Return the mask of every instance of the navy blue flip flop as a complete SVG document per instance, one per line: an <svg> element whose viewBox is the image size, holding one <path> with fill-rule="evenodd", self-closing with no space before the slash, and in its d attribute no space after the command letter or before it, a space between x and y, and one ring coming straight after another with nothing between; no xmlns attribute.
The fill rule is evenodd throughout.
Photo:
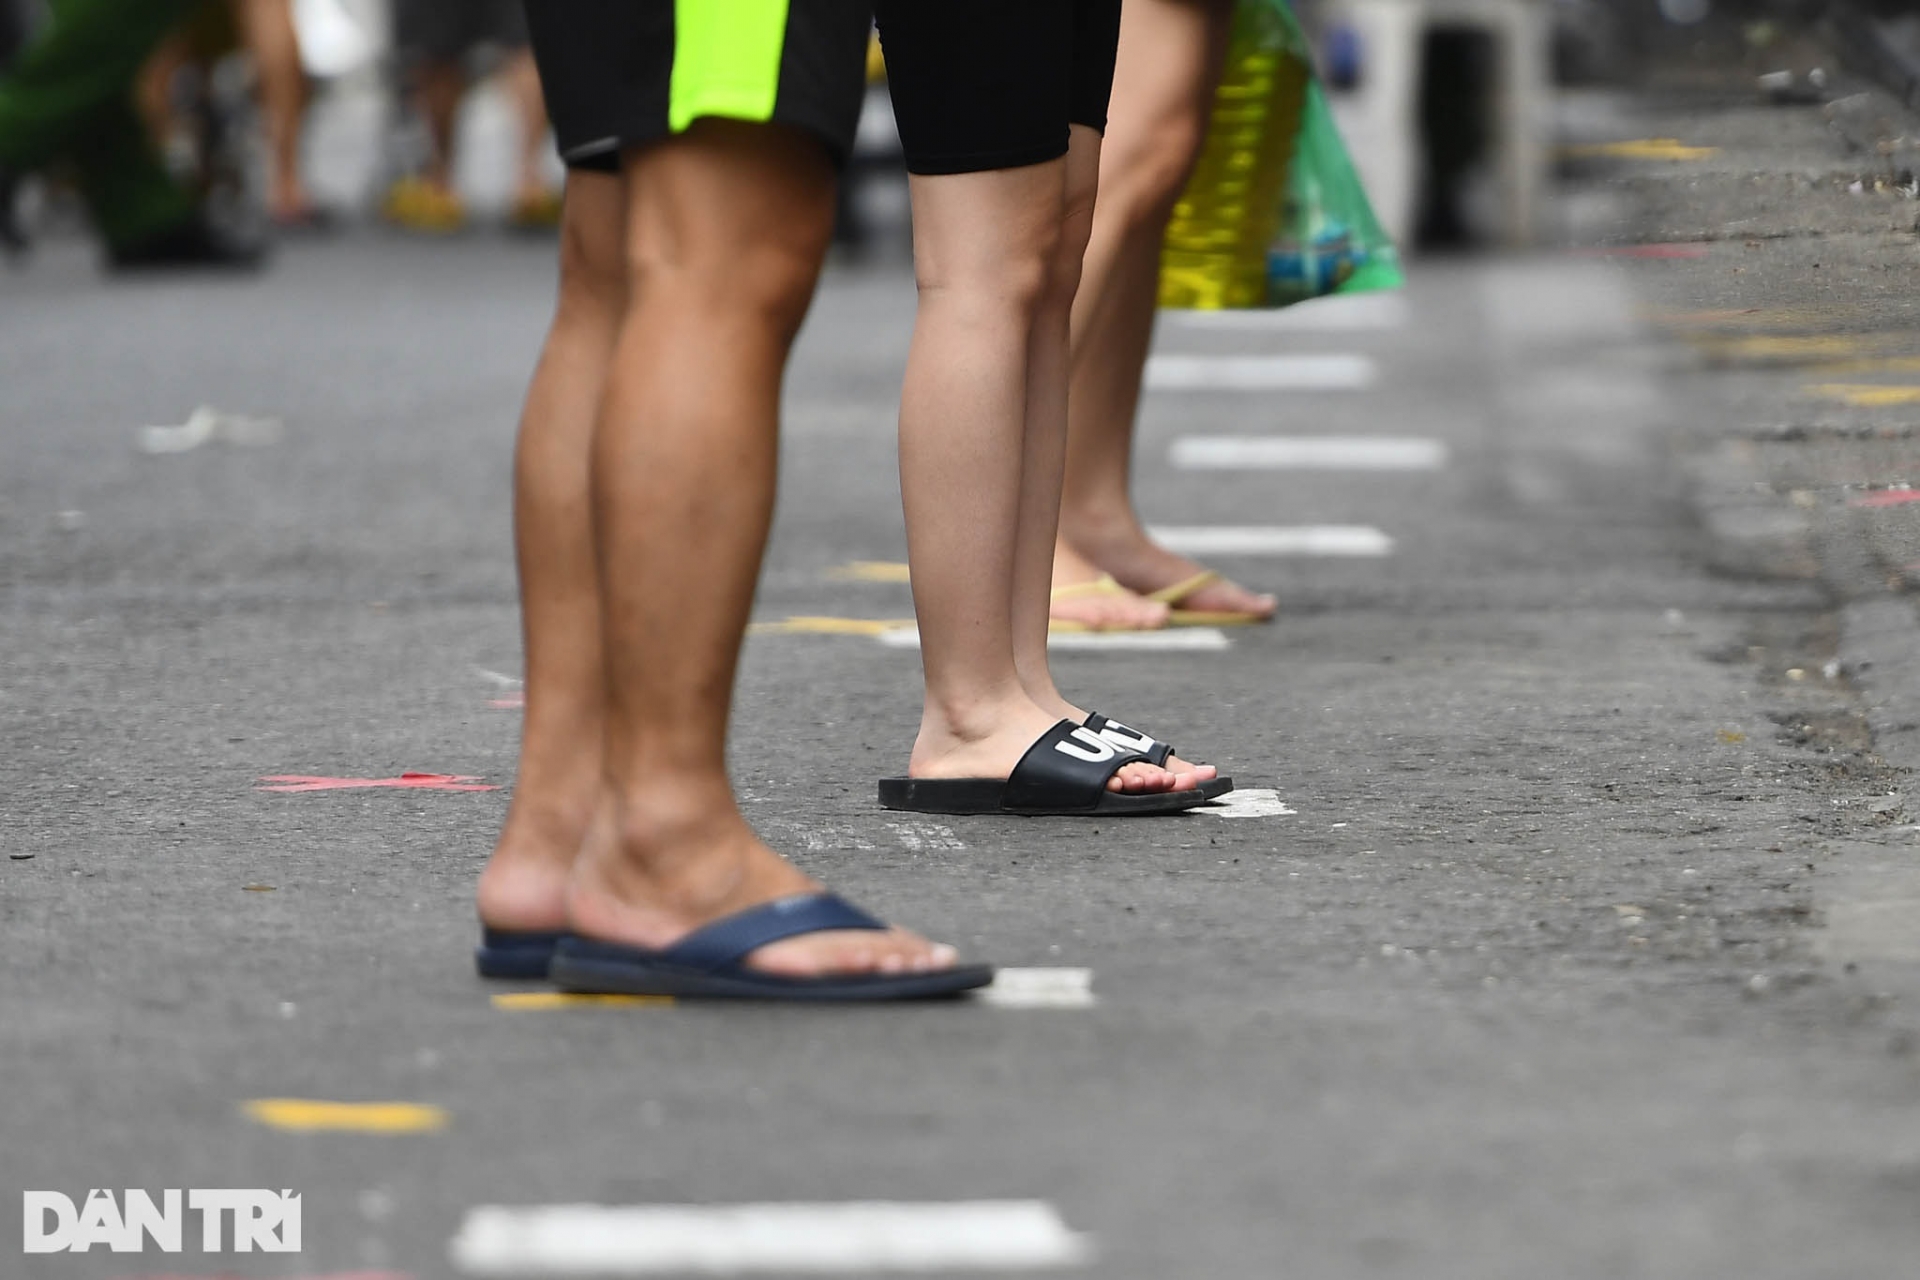
<svg viewBox="0 0 1920 1280"><path fill-rule="evenodd" d="M1134 751L1145 757L1148 763L1163 767L1168 759L1176 753L1173 747L1096 712L1089 715L1084 723L1085 727L1121 749ZM1234 790L1232 777L1219 775L1213 779L1200 783L1199 790L1209 802Z"/></svg>
<svg viewBox="0 0 1920 1280"><path fill-rule="evenodd" d="M493 979L546 979L556 944L566 935L558 931L515 931L483 927L482 945L473 953L479 977Z"/></svg>
<svg viewBox="0 0 1920 1280"><path fill-rule="evenodd" d="M1203 804L1208 797L1199 790L1131 794L1109 790L1108 781L1126 765L1147 760L1144 754L1115 744L1091 729L1062 718L1026 751L1007 778L918 779L904 776L879 780L878 801L885 808L913 812L960 815L1012 814L1026 816L1142 816L1175 813Z"/></svg>
<svg viewBox="0 0 1920 1280"><path fill-rule="evenodd" d="M888 926L830 892L791 896L723 918L658 951L568 934L556 945L548 977L564 991L597 994L663 995L679 998L752 999L790 1001L890 1001L947 997L989 984L995 971L988 965L965 965L932 972L830 975L816 978L790 978L758 971L743 963L752 952L770 943L805 934L838 930L886 930Z"/></svg>

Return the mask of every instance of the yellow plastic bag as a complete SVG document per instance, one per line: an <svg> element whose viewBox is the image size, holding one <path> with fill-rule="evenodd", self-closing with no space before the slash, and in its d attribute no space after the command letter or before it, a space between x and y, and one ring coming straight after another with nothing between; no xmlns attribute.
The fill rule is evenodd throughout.
<svg viewBox="0 0 1920 1280"><path fill-rule="evenodd" d="M1330 293L1395 288L1403 283L1396 252L1378 223L1336 128L1314 71L1308 41L1284 0L1241 0L1236 10L1227 59L1203 151L1169 225L1162 256L1160 303L1164 307L1206 309L1281 307Z"/></svg>

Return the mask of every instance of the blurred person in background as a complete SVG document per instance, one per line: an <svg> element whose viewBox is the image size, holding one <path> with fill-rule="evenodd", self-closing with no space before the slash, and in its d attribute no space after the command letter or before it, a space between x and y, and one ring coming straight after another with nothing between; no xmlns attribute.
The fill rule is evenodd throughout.
<svg viewBox="0 0 1920 1280"><path fill-rule="evenodd" d="M16 185L25 174L66 163L107 250L107 265L120 270L173 267L251 267L261 260L259 245L236 237L209 219L199 199L170 175L135 107L133 85L151 54L193 7L195 0L49 0L45 19L0 78L0 244L18 252L26 243L17 222Z"/></svg>
<svg viewBox="0 0 1920 1280"><path fill-rule="evenodd" d="M1073 355L1068 460L1053 574L1052 619L1102 629L1152 629L1174 622L1218 624L1267 620L1276 610L1275 597L1250 591L1152 542L1131 500L1130 474L1135 424L1157 306L1161 249L1174 208L1204 144L1232 24L1234 0L1125 0L1109 126L1100 159L1099 192L1081 286L1072 311Z"/></svg>
<svg viewBox="0 0 1920 1280"><path fill-rule="evenodd" d="M246 46L253 59L256 91L264 121L270 168L266 211L277 229L298 231L331 230L337 219L317 202L305 183L302 160L306 119L311 94L291 0L236 0Z"/></svg>
<svg viewBox="0 0 1920 1280"><path fill-rule="evenodd" d="M235 145L230 114L213 90L217 67L228 56L244 53L249 61L253 93L259 104L267 147L266 215L282 231L330 230L337 219L314 200L303 179L302 152L309 86L291 0L203 0L150 58L139 80L138 95L144 117L176 176L210 193L220 186L250 188L248 151Z"/></svg>
<svg viewBox="0 0 1920 1280"><path fill-rule="evenodd" d="M558 225L561 198L546 179L545 164L548 121L521 0L393 0L394 32L408 103L425 127L428 154L419 172L398 179L388 191L382 213L391 222L411 230L445 233L465 227L466 207L454 184L454 152L459 110L475 79L470 64L482 47L493 46L505 52L498 74L521 126L516 178L508 216L510 227L540 230Z"/></svg>

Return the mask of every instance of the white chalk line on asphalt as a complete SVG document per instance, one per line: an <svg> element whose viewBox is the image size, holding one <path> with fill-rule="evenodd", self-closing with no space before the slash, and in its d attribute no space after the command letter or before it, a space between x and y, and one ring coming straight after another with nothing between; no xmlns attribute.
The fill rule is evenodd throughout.
<svg viewBox="0 0 1920 1280"><path fill-rule="evenodd" d="M1378 376L1377 364L1371 357L1349 353L1275 356L1232 356L1172 354L1153 356L1147 362L1144 385L1149 391L1359 391L1374 386Z"/></svg>
<svg viewBox="0 0 1920 1280"><path fill-rule="evenodd" d="M1256 818L1297 815L1297 811L1286 804L1275 790L1255 788L1237 789L1223 797L1191 811L1197 814L1231 819L1238 818Z"/></svg>
<svg viewBox="0 0 1920 1280"><path fill-rule="evenodd" d="M939 823L917 824L902 822L893 822L886 824L904 849L915 852L935 850L964 850L966 846L950 827Z"/></svg>
<svg viewBox="0 0 1920 1280"><path fill-rule="evenodd" d="M782 841L796 843L808 853L843 851L871 852L886 845L877 843L865 829L852 824L805 824L763 819L770 834ZM966 844L948 825L894 820L885 826L900 848L911 852L964 850Z"/></svg>
<svg viewBox="0 0 1920 1280"><path fill-rule="evenodd" d="M1162 312L1184 328L1208 330L1321 333L1390 331L1407 327L1413 312L1407 297L1398 293L1370 293L1331 296L1277 309L1218 310L1202 311L1181 310Z"/></svg>
<svg viewBox="0 0 1920 1280"><path fill-rule="evenodd" d="M1288 436L1189 436L1174 440L1169 454L1173 466L1187 470L1437 471L1445 466L1449 457L1445 443L1429 438L1352 436L1332 437Z"/></svg>
<svg viewBox="0 0 1920 1280"><path fill-rule="evenodd" d="M448 1250L458 1269L475 1276L644 1276L670 1274L722 1275L760 1273L862 1274L889 1271L1021 1270L1081 1266L1093 1258L1091 1238L1069 1229L1053 1206L1043 1201L868 1202L602 1206L581 1204L516 1207L480 1206L469 1209Z"/></svg>
<svg viewBox="0 0 1920 1280"><path fill-rule="evenodd" d="M1019 1009L1042 1008L1046 1009L1089 1008L1097 1004L1092 988L1093 970L1084 968L1059 967L1055 968L998 968L993 983L971 994L973 1002L1000 1008Z"/></svg>
<svg viewBox="0 0 1920 1280"><path fill-rule="evenodd" d="M1218 628L1195 627L1148 631L1100 632L1055 631L1049 635L1049 650L1096 652L1217 652L1232 649L1232 641ZM916 627L900 627L881 632L877 638L884 646L903 649L918 649L921 641Z"/></svg>
<svg viewBox="0 0 1920 1280"><path fill-rule="evenodd" d="M1321 525L1307 526L1153 526L1146 531L1153 540L1174 553L1193 555L1291 556L1304 557L1376 557L1390 555L1394 548L1393 538L1375 527L1354 525Z"/></svg>

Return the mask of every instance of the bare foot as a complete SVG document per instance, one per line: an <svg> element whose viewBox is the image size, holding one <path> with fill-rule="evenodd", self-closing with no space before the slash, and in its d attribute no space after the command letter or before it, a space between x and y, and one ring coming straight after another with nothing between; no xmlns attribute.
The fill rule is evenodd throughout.
<svg viewBox="0 0 1920 1280"><path fill-rule="evenodd" d="M648 811L643 803L628 802L625 819L616 824L609 802L574 873L566 900L571 930L586 937L655 950L670 947L698 929L730 915L793 895L821 892L822 887L758 840L732 806L688 806L681 797ZM762 972L796 978L875 973L925 973L953 967L956 950L895 928L887 930L838 930L807 934L771 943L750 953L744 964Z"/></svg>
<svg viewBox="0 0 1920 1280"><path fill-rule="evenodd" d="M1091 573L1106 572L1141 598L1208 572L1203 565L1155 545L1138 524L1129 520L1124 528L1075 532L1071 543ZM1279 603L1272 594L1256 593L1224 578L1217 578L1173 603L1182 611L1235 613L1263 619L1273 616ZM1064 533L1060 543L1068 543Z"/></svg>
<svg viewBox="0 0 1920 1280"><path fill-rule="evenodd" d="M523 793L516 797L493 853L480 878L477 894L478 915L485 927L522 932L556 931L566 928L568 886L587 831L589 805L578 806L576 813L538 811Z"/></svg>
<svg viewBox="0 0 1920 1280"><path fill-rule="evenodd" d="M1259 619L1273 617L1278 605L1277 597L1267 593L1256 593L1224 577L1217 577L1171 603L1170 608L1185 612L1240 614ZM1207 571L1197 566L1192 575L1174 582L1188 580ZM1163 588L1147 588L1155 591Z"/></svg>
<svg viewBox="0 0 1920 1280"><path fill-rule="evenodd" d="M1056 544L1050 617L1053 622L1076 624L1095 631L1162 629L1168 622L1169 606L1146 599L1124 588L1062 541Z"/></svg>
<svg viewBox="0 0 1920 1280"><path fill-rule="evenodd" d="M1190 763L1177 755L1168 756L1165 769L1179 777L1191 774L1196 783L1210 781L1218 776L1218 770L1216 766ZM1090 714L1061 698L1056 694L1051 698L1035 698L1042 707L1056 712L1058 718L1066 718L1078 723L1084 723ZM1186 786L1175 786L1175 790L1191 789Z"/></svg>
<svg viewBox="0 0 1920 1280"><path fill-rule="evenodd" d="M1080 724L1086 716L1052 714L1029 701L982 718L983 729L964 733L928 713L924 719L909 762L908 776L919 779L962 778L1006 779L1033 744L1063 717ZM1191 773L1180 773L1138 761L1117 771L1107 784L1108 790L1129 795L1193 790L1201 780Z"/></svg>

